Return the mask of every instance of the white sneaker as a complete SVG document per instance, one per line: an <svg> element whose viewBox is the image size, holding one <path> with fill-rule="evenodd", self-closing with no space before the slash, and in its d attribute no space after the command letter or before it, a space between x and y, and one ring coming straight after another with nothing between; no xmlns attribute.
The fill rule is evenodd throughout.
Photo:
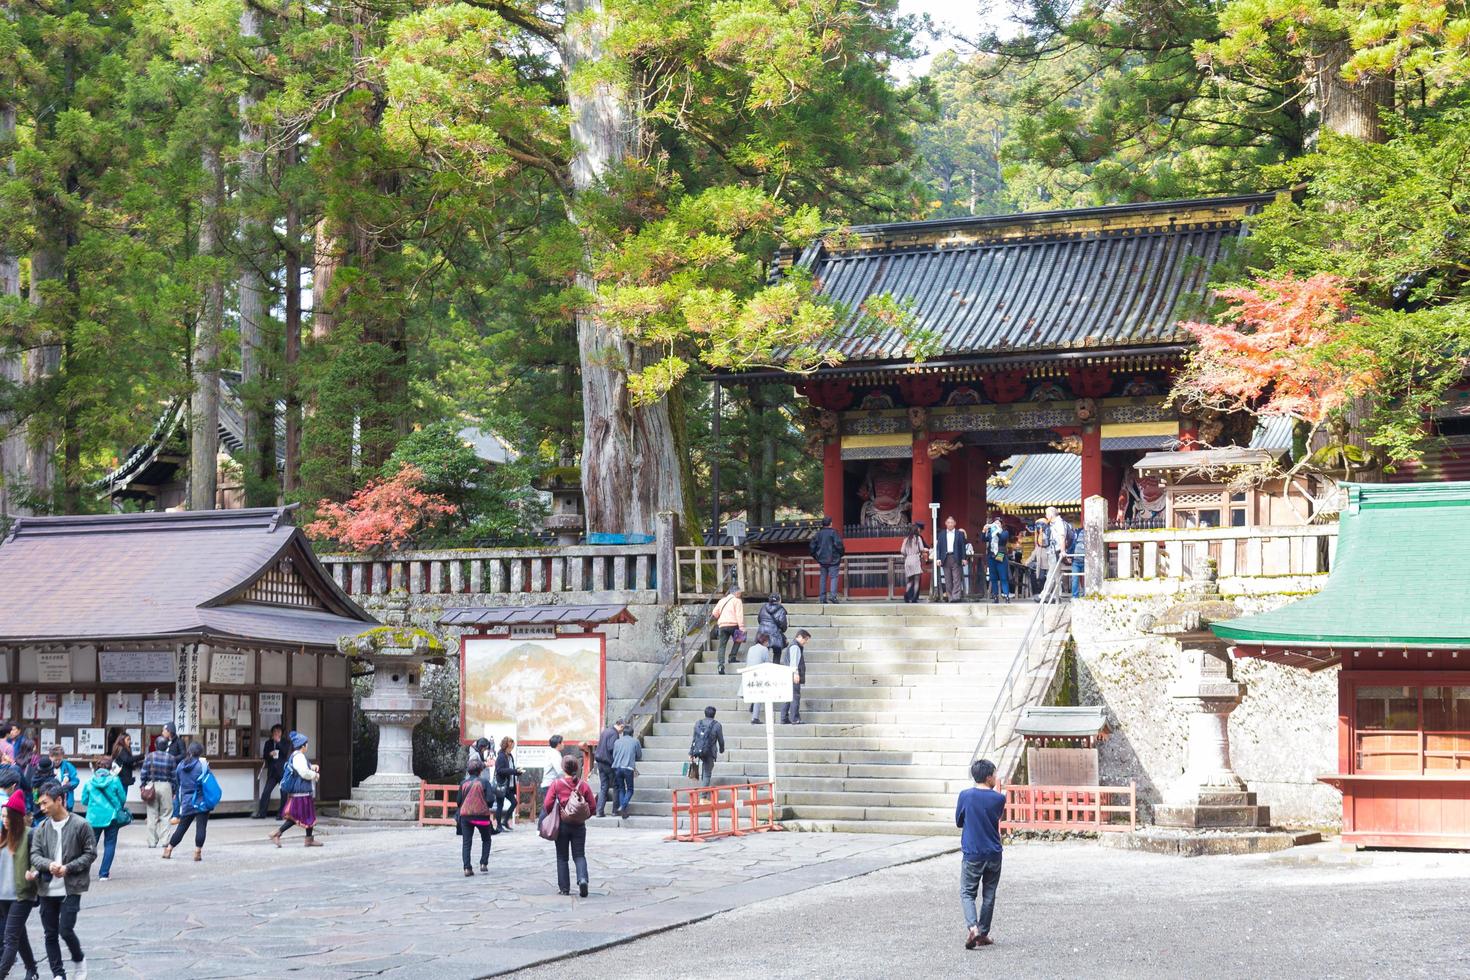
<svg viewBox="0 0 1470 980"><path fill-rule="evenodd" d="M73 980L87 980L88 976L88 969L85 961L74 963Z"/></svg>

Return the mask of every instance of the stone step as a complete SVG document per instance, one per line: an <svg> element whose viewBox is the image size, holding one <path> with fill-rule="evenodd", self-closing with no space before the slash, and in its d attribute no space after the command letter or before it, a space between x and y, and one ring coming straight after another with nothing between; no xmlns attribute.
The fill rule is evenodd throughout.
<svg viewBox="0 0 1470 980"><path fill-rule="evenodd" d="M907 739L899 747L891 739L873 738L844 738L837 741L827 738L807 738L783 733L803 730L806 726L784 726L777 724L775 744L777 753L799 750L818 750L833 751L850 750L873 751L893 751L908 755L916 751L941 752L954 749L957 744L954 738ZM731 725L726 726L726 745L733 752L765 752L765 724L751 726L748 722L737 728ZM650 753L667 750L686 751L692 736L692 731L683 735L654 735L644 739L644 758L651 758Z"/></svg>
<svg viewBox="0 0 1470 980"><path fill-rule="evenodd" d="M952 802L956 793L972 785L968 778L956 778L951 780L838 778L789 776L782 774L780 785L782 792L803 793L858 793L888 795L918 795L937 796ZM729 785L764 781L766 777L764 762L757 766L732 764L716 762L715 785ZM695 784L680 773L676 772L640 773L637 782L637 790L656 789L663 791L690 788ZM931 801L922 805L940 805Z"/></svg>
<svg viewBox="0 0 1470 980"><path fill-rule="evenodd" d="M838 716L856 713L878 713L923 721L942 719L946 722L964 722L967 715L980 714L979 723L983 724L999 687L998 682L989 689L992 697L964 696L967 692L954 692L959 696L946 700L931 698L885 697L879 691L859 692L868 696L835 698L820 696L804 687L802 694L802 711L822 712L824 718L835 720ZM665 714L665 720L677 720L670 712L695 712L701 718L705 707L714 706L722 720L750 711L748 706L737 698L692 695L671 698Z"/></svg>
<svg viewBox="0 0 1470 980"><path fill-rule="evenodd" d="M957 838L961 832L951 819L947 822L922 822L874 820L818 820L792 818L781 821L785 830L795 832L860 833L875 833L911 836L952 836Z"/></svg>
<svg viewBox="0 0 1470 980"><path fill-rule="evenodd" d="M822 672L827 675L854 674L877 676L897 677L902 676L933 677L953 677L967 673L982 662L966 663L958 661L902 661L885 663L869 661L856 661L848 662L827 660L822 663ZM709 677L719 677L716 662L712 659L707 662L703 661L696 662L693 676L702 679ZM737 676L738 669L746 664L743 659L729 667L725 677Z"/></svg>
<svg viewBox="0 0 1470 980"><path fill-rule="evenodd" d="M979 737L978 726L958 726L885 723L833 723L816 715L799 726L786 726L799 728L803 733L816 737L830 738L838 736L871 737L897 740L893 744L900 746L909 738L939 738L956 740L957 744L973 746L974 739ZM692 731L692 719L678 722L662 721L654 723L653 735L674 735L690 738Z"/></svg>
<svg viewBox="0 0 1470 980"><path fill-rule="evenodd" d="M957 748L949 752L916 752L907 755L900 752L816 751L812 749L776 750L776 770L796 776L831 777L903 776L915 779L947 779L968 769L975 746L966 749ZM638 773L676 773L689 757L689 743L685 742L683 748L660 751L656 759L647 756L657 749L651 749L638 764ZM720 758L716 765L755 765L763 774L766 769L766 751L762 749L740 749Z"/></svg>
<svg viewBox="0 0 1470 980"><path fill-rule="evenodd" d="M894 706L903 702L880 702L882 707L876 708L860 706L850 710L826 710L815 705L809 706L803 697L802 713L804 721L808 711L814 716L809 723L819 722L824 725L852 724L857 725L879 724L902 725L911 721L920 724L930 724L946 732L969 729L977 731L989 718L989 710L947 711L943 715L920 708L909 708L901 711ZM663 721L670 724L686 723L691 731L694 723L704 718L702 707L691 709L666 709L662 716ZM732 704L729 712L733 715L736 707Z"/></svg>
<svg viewBox="0 0 1470 980"><path fill-rule="evenodd" d="M776 758L780 778L831 779L893 779L916 780L936 785L947 780L967 780L970 753L963 753L963 763L943 764L921 764L902 761L887 763L825 761L818 763L799 762L781 755ZM727 772L732 776L738 771L752 778L744 781L761 781L766 777L765 758L762 753L728 760L722 757L716 768L717 777L723 777ZM639 786L644 775L665 777L680 776L681 768L688 756L681 754L664 760L644 760L639 763Z"/></svg>

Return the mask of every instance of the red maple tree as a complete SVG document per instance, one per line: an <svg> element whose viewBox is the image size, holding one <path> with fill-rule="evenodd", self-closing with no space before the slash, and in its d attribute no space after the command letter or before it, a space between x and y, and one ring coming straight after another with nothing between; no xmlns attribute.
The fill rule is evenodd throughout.
<svg viewBox="0 0 1470 980"><path fill-rule="evenodd" d="M369 482L344 503L322 500L317 506L317 519L303 528L312 540L336 542L341 547L358 552L373 552L401 547L439 519L456 513L458 508L441 495L419 490L424 475L418 467L406 463L391 479Z"/></svg>
<svg viewBox="0 0 1470 980"><path fill-rule="evenodd" d="M1227 412L1243 410L1265 415L1289 415L1315 426L1373 384L1373 372L1362 369L1363 360L1347 339L1348 329L1356 321L1350 309L1348 290L1342 278L1322 273L1304 279L1289 274L1281 278L1258 278L1253 285L1217 290L1217 295L1231 303L1217 323L1185 322L1181 324L1199 342L1189 364L1174 385L1175 400Z"/></svg>

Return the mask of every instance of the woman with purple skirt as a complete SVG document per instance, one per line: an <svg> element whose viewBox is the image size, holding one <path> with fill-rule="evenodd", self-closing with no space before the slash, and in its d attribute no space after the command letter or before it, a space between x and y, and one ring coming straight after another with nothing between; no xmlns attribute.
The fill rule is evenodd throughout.
<svg viewBox="0 0 1470 980"><path fill-rule="evenodd" d="M304 749L308 741L306 736L293 730L289 736L292 752L283 776L281 788L287 795L287 801L281 812L283 821L279 829L269 837L280 848L282 834L294 825L301 825L306 832L305 847L323 846L313 836L316 815L314 803L315 785L320 778L319 767L308 762Z"/></svg>

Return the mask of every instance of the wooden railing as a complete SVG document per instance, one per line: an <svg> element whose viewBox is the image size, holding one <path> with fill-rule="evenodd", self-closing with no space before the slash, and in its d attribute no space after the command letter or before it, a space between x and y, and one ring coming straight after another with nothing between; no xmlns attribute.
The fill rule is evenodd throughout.
<svg viewBox="0 0 1470 980"><path fill-rule="evenodd" d="M1190 578L1197 564L1205 559L1214 560L1219 576L1276 576L1326 573L1331 569L1337 546L1337 525L1275 527L1173 529L1109 531L1103 536L1107 551L1108 578L1121 579Z"/></svg>
<svg viewBox="0 0 1470 980"><path fill-rule="evenodd" d="M1131 783L1127 786L1048 786L1004 785L1006 804L1001 829L1097 832L1134 831L1137 827L1137 800L1136 785Z"/></svg>
<svg viewBox="0 0 1470 980"><path fill-rule="evenodd" d="M657 586L657 547L650 545L590 545L555 547L398 552L383 556L325 554L320 560L339 585L351 596L366 596L401 591L411 595L430 594L612 592L653 591Z"/></svg>

